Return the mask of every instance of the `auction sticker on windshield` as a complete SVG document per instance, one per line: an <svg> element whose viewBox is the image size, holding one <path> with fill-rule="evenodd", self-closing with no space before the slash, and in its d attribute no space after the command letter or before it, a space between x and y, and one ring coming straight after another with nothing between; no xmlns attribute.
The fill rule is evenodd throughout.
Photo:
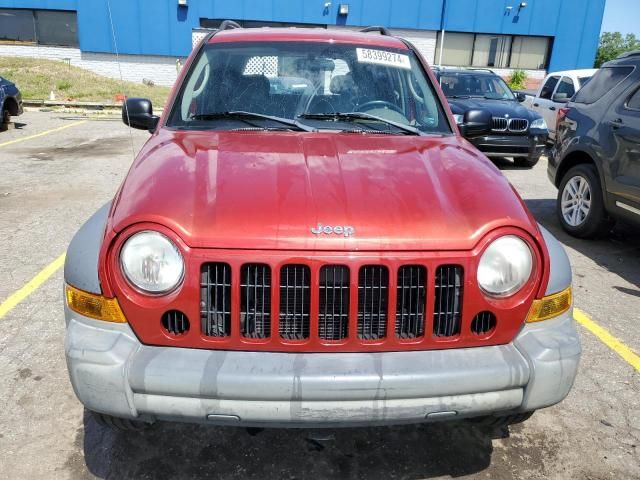
<svg viewBox="0 0 640 480"><path fill-rule="evenodd" d="M390 66L398 68L411 69L411 63L408 55L406 55L388 51L362 48L357 48L357 54L358 62L363 63L369 63Z"/></svg>

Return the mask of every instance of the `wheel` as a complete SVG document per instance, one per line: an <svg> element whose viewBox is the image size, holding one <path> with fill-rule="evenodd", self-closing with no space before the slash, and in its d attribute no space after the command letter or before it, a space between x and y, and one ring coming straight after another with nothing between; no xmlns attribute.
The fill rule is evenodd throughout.
<svg viewBox="0 0 640 480"><path fill-rule="evenodd" d="M5 125L10 123L11 115L8 109L7 108L3 108L0 120L0 123Z"/></svg>
<svg viewBox="0 0 640 480"><path fill-rule="evenodd" d="M536 158L522 157L515 157L514 160L515 165L520 167L533 168L539 161L540 156Z"/></svg>
<svg viewBox="0 0 640 480"><path fill-rule="evenodd" d="M589 238L601 236L607 233L613 225L613 221L608 217L604 204L602 188L597 171L593 165L581 164L570 169L564 176L560 184L557 200L557 210L558 216L564 230L573 236L581 238Z"/></svg>
<svg viewBox="0 0 640 480"><path fill-rule="evenodd" d="M101 425L118 431L131 432L141 432L150 428L152 424L140 421L120 418L95 412L91 412L97 423Z"/></svg>
<svg viewBox="0 0 640 480"><path fill-rule="evenodd" d="M534 414L534 410L529 412L526 412L501 416L487 416L472 418L469 421L482 427L491 428L502 428L521 423L529 419Z"/></svg>

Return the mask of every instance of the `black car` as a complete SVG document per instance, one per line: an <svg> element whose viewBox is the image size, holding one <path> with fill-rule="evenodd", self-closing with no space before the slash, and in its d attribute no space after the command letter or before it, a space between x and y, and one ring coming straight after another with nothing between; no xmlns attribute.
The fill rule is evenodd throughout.
<svg viewBox="0 0 640 480"><path fill-rule="evenodd" d="M599 236L608 232L617 218L640 224L640 51L622 55L615 60L605 64L565 107L559 110L556 142L549 159L548 168L549 179L559 188L557 202L557 212L563 228L572 235L584 238Z"/></svg>
<svg viewBox="0 0 640 480"><path fill-rule="evenodd" d="M502 78L489 69L475 69L436 67L434 71L456 119L461 124L465 112L471 110L486 110L492 114L492 129L490 134L476 135L465 134L468 140L489 157L512 157L518 166L533 167L544 152L548 134L547 125L540 115L524 107L521 103L525 99L524 95L515 95Z"/></svg>
<svg viewBox="0 0 640 480"><path fill-rule="evenodd" d="M0 76L0 124L5 124L9 123L11 117L21 115L23 112L22 98L18 89L15 84Z"/></svg>

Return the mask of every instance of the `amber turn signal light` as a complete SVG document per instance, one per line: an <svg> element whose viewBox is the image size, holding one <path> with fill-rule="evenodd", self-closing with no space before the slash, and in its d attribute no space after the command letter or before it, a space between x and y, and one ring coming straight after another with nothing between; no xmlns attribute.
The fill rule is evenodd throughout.
<svg viewBox="0 0 640 480"><path fill-rule="evenodd" d="M65 295L67 304L70 309L80 314L94 319L117 323L128 323L120 307L116 298L111 299L82 291L68 285L65 285Z"/></svg>
<svg viewBox="0 0 640 480"><path fill-rule="evenodd" d="M534 301L530 310L526 321L529 323L543 321L556 317L569 310L572 303L572 294L571 287L568 288L558 293Z"/></svg>

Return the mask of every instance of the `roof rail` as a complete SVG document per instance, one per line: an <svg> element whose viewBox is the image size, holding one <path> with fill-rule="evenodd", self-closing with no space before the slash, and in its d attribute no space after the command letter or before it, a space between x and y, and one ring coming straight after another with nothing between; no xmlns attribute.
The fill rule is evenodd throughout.
<svg viewBox="0 0 640 480"><path fill-rule="evenodd" d="M615 58L618 59L622 59L631 57L636 56L640 56L640 50L638 50L634 51L626 52Z"/></svg>
<svg viewBox="0 0 640 480"><path fill-rule="evenodd" d="M381 35L386 36L393 36L388 29L382 26L369 26L359 31L363 33L375 32L379 32Z"/></svg>
<svg viewBox="0 0 640 480"><path fill-rule="evenodd" d="M241 29L242 27L241 25L236 22L232 20L223 20L218 29L220 31L232 29Z"/></svg>

